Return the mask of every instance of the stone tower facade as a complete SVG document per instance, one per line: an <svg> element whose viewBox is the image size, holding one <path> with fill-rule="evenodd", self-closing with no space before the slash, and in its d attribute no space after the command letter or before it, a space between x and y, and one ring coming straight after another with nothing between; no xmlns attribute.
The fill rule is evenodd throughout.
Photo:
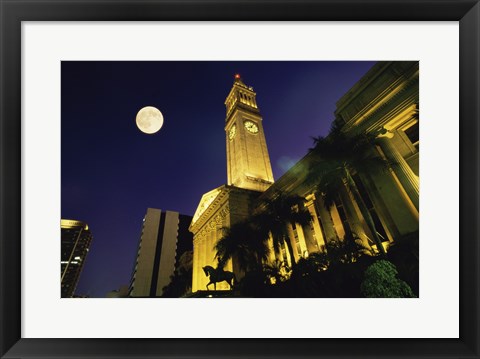
<svg viewBox="0 0 480 359"><path fill-rule="evenodd" d="M260 191L265 191L274 181L263 128L262 119L256 101L256 94L252 88L244 84L239 74L237 74L232 88L225 101L226 111L226 121L225 125L226 137L227 167L227 174L228 184L235 187Z"/></svg>
<svg viewBox="0 0 480 359"><path fill-rule="evenodd" d="M343 240L353 232L364 248L366 254L375 255L379 250L373 234L375 230L385 250L406 238L418 238L419 220L419 63L414 61L404 62L377 62L336 104L335 120L347 137L362 133L374 134L379 137L371 150L390 162L388 171L378 170L354 174L354 180L363 203L367 209L374 224L373 228L367 222L356 200L346 186L338 189L338 195L333 204L327 207L322 196L318 194L307 169L314 163L317 167L319 159L310 152L273 183L273 177L260 114L253 89L244 84L238 74L225 102L226 108L226 140L228 183L203 195L189 230L194 234L194 255L193 292L205 290L208 279L202 271L202 266L216 264L214 245L222 238L223 230L251 215L263 201L274 198L279 191L288 195L297 195L305 198L305 206L312 215L312 221L306 225L292 223L288 225L289 238L295 262L313 253L325 251L329 244ZM284 247L277 253L273 253L268 260L293 261ZM234 257L224 269L233 271L240 279L238 266ZM217 289L228 290L228 286L223 284Z"/></svg>
<svg viewBox="0 0 480 359"><path fill-rule="evenodd" d="M193 242L194 250L192 291L205 290L209 281L202 268L206 266L216 267L218 263L214 246L223 235L223 230L248 217L252 211L254 202L274 181L262 123L262 118L255 100L256 95L252 88L245 85L239 75L235 75L235 80L231 90L225 102L227 112L225 126L226 135L227 169L228 184L218 187L204 194L201 199L193 218L189 229L193 234L194 238ZM234 257L225 266L225 270L234 272L238 280L243 275ZM217 290L228 290L229 286L225 281L217 284Z"/></svg>

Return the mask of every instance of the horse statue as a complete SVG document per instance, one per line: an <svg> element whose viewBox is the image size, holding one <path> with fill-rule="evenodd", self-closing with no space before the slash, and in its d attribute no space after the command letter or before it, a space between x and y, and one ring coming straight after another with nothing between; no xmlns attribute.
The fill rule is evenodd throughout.
<svg viewBox="0 0 480 359"><path fill-rule="evenodd" d="M206 266L202 267L206 276L209 277L210 280L206 287L208 291L209 289L209 285L213 284L214 286L214 290L216 290L216 283L219 282L226 281L229 285L231 290L232 288L233 290L233 284L236 279L234 273L233 273L229 271L225 271L221 268L216 268L216 269L211 266Z"/></svg>

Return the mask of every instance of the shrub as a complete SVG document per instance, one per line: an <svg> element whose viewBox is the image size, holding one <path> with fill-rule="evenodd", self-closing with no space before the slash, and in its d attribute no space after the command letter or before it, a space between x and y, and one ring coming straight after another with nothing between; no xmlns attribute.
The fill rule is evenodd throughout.
<svg viewBox="0 0 480 359"><path fill-rule="evenodd" d="M363 295L370 298L410 298L415 297L415 295L407 283L397 277L398 273L395 265L388 261L384 260L379 260L367 268L365 272L363 281L360 288Z"/></svg>

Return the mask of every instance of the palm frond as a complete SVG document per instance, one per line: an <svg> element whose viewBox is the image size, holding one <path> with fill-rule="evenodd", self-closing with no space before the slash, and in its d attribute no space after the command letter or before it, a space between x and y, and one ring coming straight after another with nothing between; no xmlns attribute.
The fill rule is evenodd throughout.
<svg viewBox="0 0 480 359"><path fill-rule="evenodd" d="M325 174L320 180L316 188L317 192L323 197L324 203L325 208L330 209L333 205L340 192L344 186L343 178L343 174L344 170L338 170Z"/></svg>
<svg viewBox="0 0 480 359"><path fill-rule="evenodd" d="M266 199L259 205L260 211L256 217L256 221L263 230L263 237L266 242L271 235L274 248L277 253L279 252L282 244L286 243L289 252L293 251L289 248L288 235L288 227L290 223L308 224L311 219L310 213L305 206L305 199L297 195L287 195L280 191L276 191L269 199ZM290 253L291 257L293 261L293 253Z"/></svg>
<svg viewBox="0 0 480 359"><path fill-rule="evenodd" d="M268 258L270 249L263 238L263 232L257 230L257 229L251 221L246 220L232 225L231 227L225 230L222 238L215 244L216 256L220 266L224 266L229 259L235 258L240 268L246 271L252 268L257 267Z"/></svg>

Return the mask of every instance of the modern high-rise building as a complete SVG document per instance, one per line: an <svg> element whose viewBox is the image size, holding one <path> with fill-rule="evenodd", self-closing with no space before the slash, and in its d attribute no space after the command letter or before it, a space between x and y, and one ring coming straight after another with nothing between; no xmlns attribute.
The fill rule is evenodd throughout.
<svg viewBox="0 0 480 359"><path fill-rule="evenodd" d="M69 298L74 296L76 287L88 253L90 244L92 239L92 235L87 224L83 222L75 220L71 220L61 219L61 297Z"/></svg>
<svg viewBox="0 0 480 359"><path fill-rule="evenodd" d="M322 192L318 194L317 185L320 179L312 180L308 173L313 164L323 161L310 152L274 183L261 117L253 89L243 83L239 75L235 75L234 82L225 102L226 110L225 126L227 159L227 184L205 193L202 197L193 218L190 230L194 236L194 247L192 292L205 290L209 280L201 268L207 265L217 267L214 246L223 235L223 229L247 218L258 209L263 201L273 199L278 192L304 197L306 207L312 216L311 222L306 227L293 222L289 226L289 238L295 262L313 252L322 252L331 241L343 240L350 233L354 233L371 254L378 252L374 230L386 249L396 241L409 235L418 235L419 224L419 65L416 61L400 62L378 62L335 104L334 121L346 138L365 133L376 137L376 144L369 150L391 163L388 170L363 173L353 173L353 180L358 188L362 207L366 207L375 226L368 225L357 202L346 186L339 189L333 204L326 208ZM273 252L270 259L291 262L289 251ZM239 279L242 274L235 262L235 257L225 265L225 270L233 271ZM230 289L226 281L216 285L217 290Z"/></svg>
<svg viewBox="0 0 480 359"><path fill-rule="evenodd" d="M163 211L159 209L148 208L144 219L136 258L131 280L129 294L130 297L161 297L164 287L170 283L170 278L174 272L180 256L187 251L192 249L192 235L188 230L192 218L191 216L181 215L177 212L167 211Z"/></svg>

